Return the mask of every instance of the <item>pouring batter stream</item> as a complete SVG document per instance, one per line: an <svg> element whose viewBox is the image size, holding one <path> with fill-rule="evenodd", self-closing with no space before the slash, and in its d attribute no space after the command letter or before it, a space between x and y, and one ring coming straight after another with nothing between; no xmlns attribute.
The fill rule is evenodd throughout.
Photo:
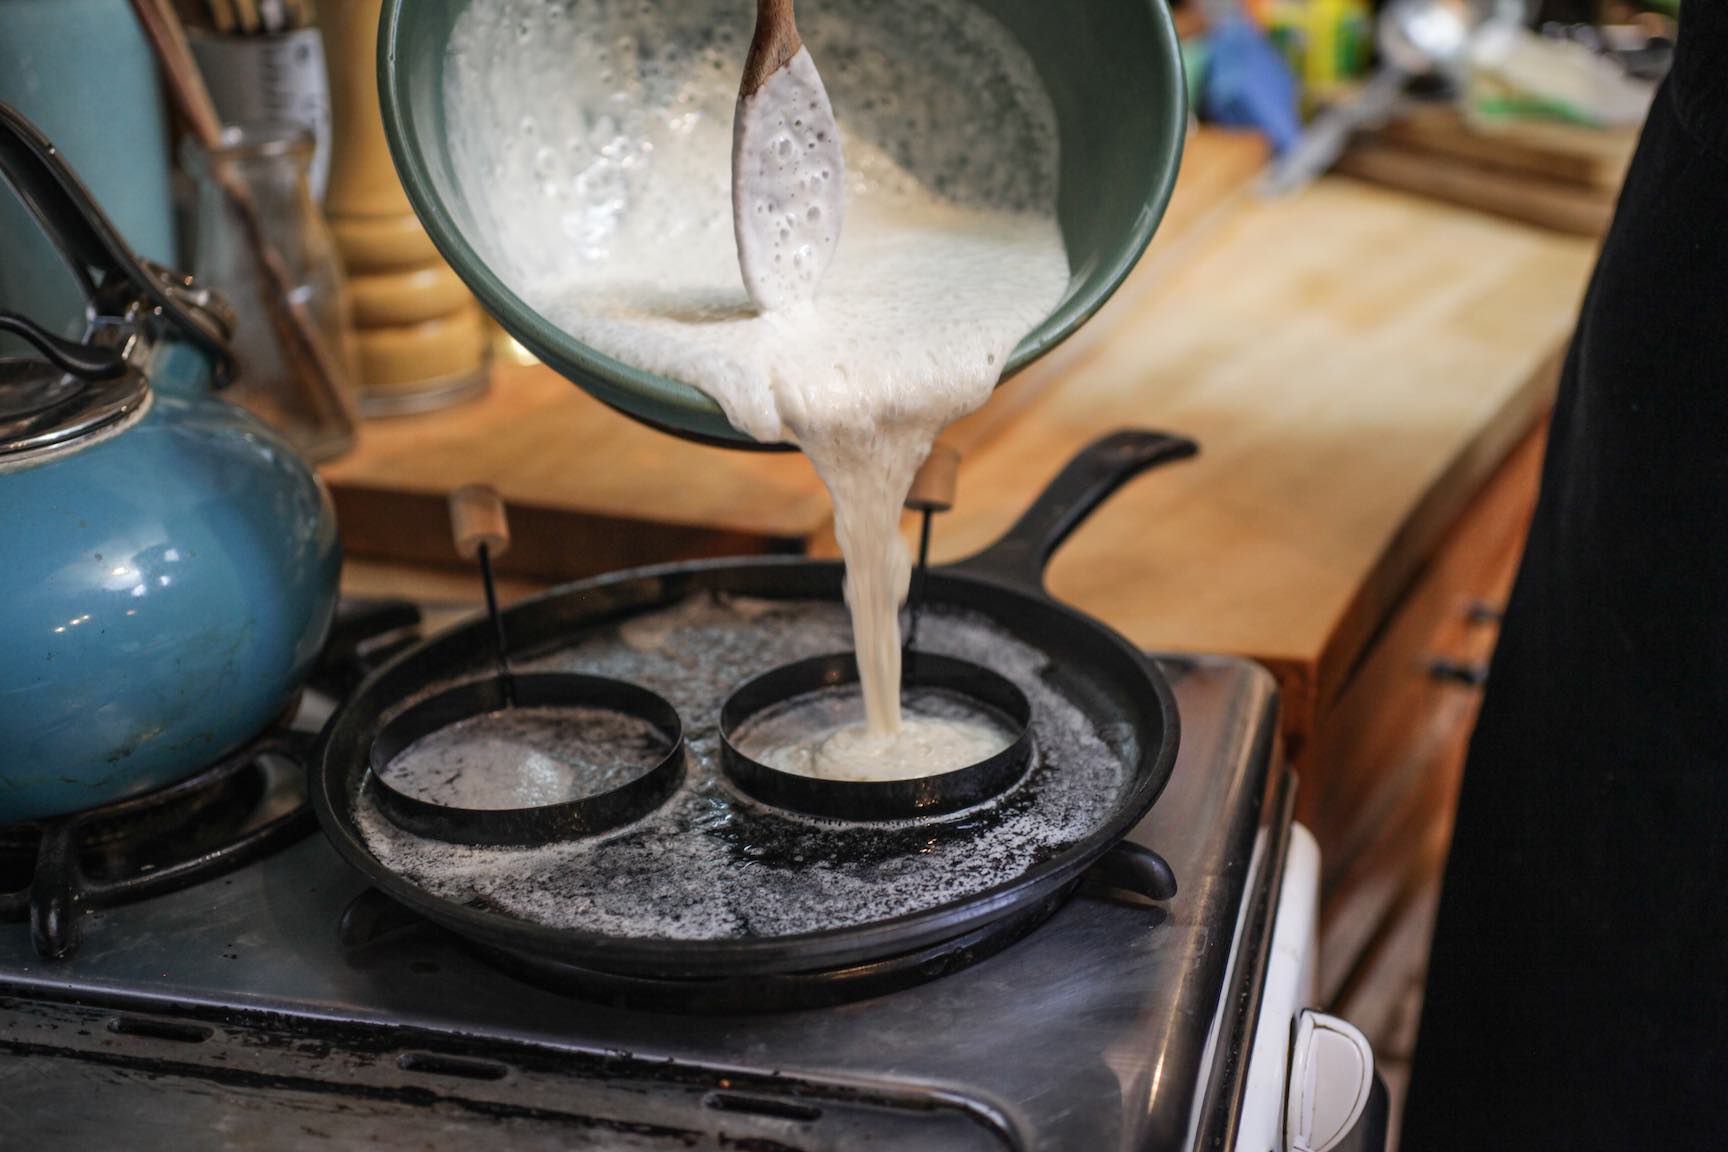
<svg viewBox="0 0 1728 1152"><path fill-rule="evenodd" d="M827 3L799 13L804 42L820 62L846 164L822 162L831 139L802 68L757 97L780 101L770 123L786 118L784 157L802 180L842 184L845 230L816 194L794 204L744 191L735 222L731 179L737 71L755 14L749 0L673 5L577 0L551 6L516 0L475 0L454 31L445 97L453 157L480 219L476 237L516 293L579 340L626 364L692 384L714 398L734 425L762 442L794 441L812 461L833 499L870 738L838 742L865 756L845 770L855 773L929 741L901 726L899 610L911 568L899 531L901 506L917 469L941 429L986 402L1017 342L1061 299L1070 271L1055 213L1058 156L1054 111L1030 61L1005 29L964 0L888 0L870 5ZM741 268L738 230L779 214L781 268ZM803 276L803 261L825 259L824 239L834 243L825 276Z"/></svg>

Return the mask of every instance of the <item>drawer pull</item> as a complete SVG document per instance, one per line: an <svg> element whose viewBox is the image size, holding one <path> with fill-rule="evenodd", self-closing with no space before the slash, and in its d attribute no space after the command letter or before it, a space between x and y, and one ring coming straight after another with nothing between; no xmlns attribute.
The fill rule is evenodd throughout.
<svg viewBox="0 0 1728 1152"><path fill-rule="evenodd" d="M1446 683L1451 683L1473 688L1480 688L1486 683L1488 676L1488 666L1484 663L1476 663L1445 658L1434 658L1428 662L1428 672L1433 679Z"/></svg>
<svg viewBox="0 0 1728 1152"><path fill-rule="evenodd" d="M1505 611L1504 606L1484 599L1474 599L1466 607L1466 619L1469 624L1478 626L1497 625L1503 622Z"/></svg>

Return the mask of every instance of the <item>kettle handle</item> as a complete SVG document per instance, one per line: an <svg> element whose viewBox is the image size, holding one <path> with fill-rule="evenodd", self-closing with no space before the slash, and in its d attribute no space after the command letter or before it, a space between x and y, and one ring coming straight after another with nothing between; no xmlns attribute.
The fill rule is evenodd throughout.
<svg viewBox="0 0 1728 1152"><path fill-rule="evenodd" d="M87 380L108 380L124 375L127 370L126 361L119 349L78 343L57 336L20 314L0 309L0 332L10 332L30 342L56 367L63 371Z"/></svg>
<svg viewBox="0 0 1728 1152"><path fill-rule="evenodd" d="M187 306L188 287L177 275L140 260L94 201L86 187L50 143L29 121L7 104L0 102L0 178L10 184L25 207L37 219L76 275L93 309L100 315L120 315L140 294L171 324L213 358L216 385L225 384L235 373L226 333L210 314Z"/></svg>

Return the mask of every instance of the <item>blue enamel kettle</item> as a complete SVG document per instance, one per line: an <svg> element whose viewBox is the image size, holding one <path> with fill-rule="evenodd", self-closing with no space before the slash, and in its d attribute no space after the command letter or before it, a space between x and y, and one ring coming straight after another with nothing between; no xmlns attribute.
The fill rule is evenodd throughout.
<svg viewBox="0 0 1728 1152"><path fill-rule="evenodd" d="M189 775L258 734L292 704L328 629L335 607L339 557L333 508L320 482L276 434L214 393L233 371L226 343L233 317L221 301L183 277L136 257L45 138L12 109L0 103L0 174L65 257L88 300L88 326L81 344L59 337L17 312L0 311L0 328L33 345L34 353L0 361L0 823L54 816L151 790Z"/></svg>

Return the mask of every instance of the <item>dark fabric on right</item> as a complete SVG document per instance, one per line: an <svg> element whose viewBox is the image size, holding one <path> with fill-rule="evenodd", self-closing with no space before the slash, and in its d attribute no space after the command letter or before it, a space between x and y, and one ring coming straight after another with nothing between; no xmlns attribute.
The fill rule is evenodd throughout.
<svg viewBox="0 0 1728 1152"><path fill-rule="evenodd" d="M1727 0L1685 0L1675 68L1654 105L1587 297L1561 385L1535 521L1511 600L1466 771L1437 927L1404 1130L1405 1150L1728 1150L1728 23Z"/></svg>

